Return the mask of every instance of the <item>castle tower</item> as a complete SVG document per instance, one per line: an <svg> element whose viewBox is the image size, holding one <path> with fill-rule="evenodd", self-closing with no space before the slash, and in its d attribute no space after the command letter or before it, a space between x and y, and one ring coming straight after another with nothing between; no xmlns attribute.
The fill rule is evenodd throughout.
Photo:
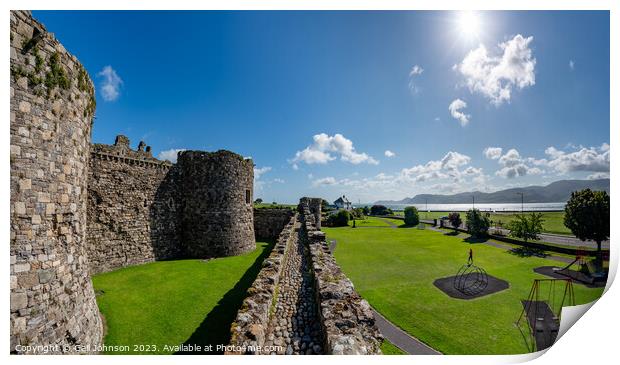
<svg viewBox="0 0 620 365"><path fill-rule="evenodd" d="M82 65L27 11L10 11L10 61L11 71L10 92L11 226L10 249L10 322L11 352L24 353L24 345L57 345L50 348L52 353L94 352L102 342L102 325L88 269L88 261L85 249L87 174L91 128L95 108L94 87ZM91 347L80 350L75 345Z"/></svg>
<svg viewBox="0 0 620 365"><path fill-rule="evenodd" d="M256 246L253 223L253 163L251 159L245 159L240 155L224 150L215 152L187 151L179 152L177 166L180 175L182 210L180 221L184 247L188 257L205 258L237 255L254 250Z"/></svg>

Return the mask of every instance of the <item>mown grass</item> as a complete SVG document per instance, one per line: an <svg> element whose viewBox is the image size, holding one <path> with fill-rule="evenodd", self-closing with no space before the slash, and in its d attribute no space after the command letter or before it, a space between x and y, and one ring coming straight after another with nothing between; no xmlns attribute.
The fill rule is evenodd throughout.
<svg viewBox="0 0 620 365"><path fill-rule="evenodd" d="M390 224L386 222L388 221L393 221L389 219L388 219L373 217L368 216L363 219L355 219L355 220L356 227L390 227ZM349 220L348 225L351 226L353 225L353 220Z"/></svg>
<svg viewBox="0 0 620 365"><path fill-rule="evenodd" d="M563 221L564 215L564 211L558 211L556 212L542 212L544 221L543 228L543 232L550 233L572 235L571 231L566 227L564 225ZM491 213L491 217L490 217L494 224L501 222L504 227L511 221L515 219L521 213ZM446 211L442 212L430 212L420 211L419 214L420 219L435 219L446 216L450 213ZM405 212L396 210L395 215L403 216ZM465 212L460 212L462 220L465 220Z"/></svg>
<svg viewBox="0 0 620 365"><path fill-rule="evenodd" d="M403 351L399 348L386 339L385 339L382 344L381 346L381 350L384 355L407 355L407 353Z"/></svg>
<svg viewBox="0 0 620 365"><path fill-rule="evenodd" d="M194 260L161 261L120 269L115 271L93 276L93 283L96 291L99 308L106 321L107 331L104 341L105 345L130 345L129 354L148 353L166 354L173 353L175 349L165 349L164 345L197 344L203 346L213 345L215 351L217 344L227 344L230 336L230 326L249 288L260 269L263 259L270 251L273 244L266 242L257 242L257 248L252 252L238 256L213 259L208 261ZM134 348L134 345L150 345L150 347Z"/></svg>
<svg viewBox="0 0 620 365"><path fill-rule="evenodd" d="M522 309L521 300L527 299L533 280L545 277L531 271L536 267L550 265L566 265L549 259L515 256L505 250L480 243L472 244L465 242L463 238L451 236L429 230L419 230L414 228L396 229L356 229L345 228L324 228L328 238L337 240L335 255L337 261L360 293L375 308L393 323L432 347L446 354L511 354L528 352L527 347L515 323ZM432 284L435 279L454 275L465 262L470 248L474 251L475 264L484 268L489 274L509 282L510 288L504 291L472 300L460 300L449 297ZM590 302L601 296L603 288L592 289L575 283L574 290L577 304Z"/></svg>

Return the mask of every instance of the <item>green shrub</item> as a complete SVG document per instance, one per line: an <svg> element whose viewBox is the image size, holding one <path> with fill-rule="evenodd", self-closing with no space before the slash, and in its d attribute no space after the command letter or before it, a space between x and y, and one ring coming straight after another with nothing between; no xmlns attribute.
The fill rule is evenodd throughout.
<svg viewBox="0 0 620 365"><path fill-rule="evenodd" d="M355 208L351 210L350 213L352 219L364 219L364 213L362 208Z"/></svg>
<svg viewBox="0 0 620 365"><path fill-rule="evenodd" d="M451 226L455 229L455 231L459 228L462 223L462 220L459 213L457 212L453 212L448 215L448 222L449 220Z"/></svg>
<svg viewBox="0 0 620 365"><path fill-rule="evenodd" d="M350 219L350 215L348 211L344 210L340 210L335 213L330 215L327 220L328 225L334 227L339 227L348 226L348 223Z"/></svg>
<svg viewBox="0 0 620 365"><path fill-rule="evenodd" d="M476 209L470 209L466 215L466 222L468 231L471 236L478 237L482 237L487 235L487 232L490 226L490 217L489 213L483 213Z"/></svg>
<svg viewBox="0 0 620 365"><path fill-rule="evenodd" d="M404 210L404 221L406 225L411 226L415 226L419 224L419 215L418 211L416 207L410 206L411 207L406 207Z"/></svg>
<svg viewBox="0 0 620 365"><path fill-rule="evenodd" d="M542 213L533 212L529 215L517 215L516 219L510 222L507 227L510 231L510 236L522 239L527 242L529 240L534 240L538 239L538 235L542 232L544 219L543 221L542 217Z"/></svg>
<svg viewBox="0 0 620 365"><path fill-rule="evenodd" d="M389 215L393 214L393 211L390 209L382 205L373 205L370 209L370 214L373 215Z"/></svg>

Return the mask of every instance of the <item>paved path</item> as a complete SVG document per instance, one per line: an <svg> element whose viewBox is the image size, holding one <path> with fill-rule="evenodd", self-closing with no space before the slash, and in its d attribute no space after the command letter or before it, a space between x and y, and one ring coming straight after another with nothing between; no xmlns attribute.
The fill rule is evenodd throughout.
<svg viewBox="0 0 620 365"><path fill-rule="evenodd" d="M380 218L378 218L382 221L388 224L389 224L390 228L398 228L398 225L391 221L386 219Z"/></svg>
<svg viewBox="0 0 620 365"><path fill-rule="evenodd" d="M433 349L417 339L408 334L407 333L390 322L378 312L373 309L373 312L376 324L383 336L393 344L408 354L415 355L440 355L441 353Z"/></svg>
<svg viewBox="0 0 620 365"><path fill-rule="evenodd" d="M495 240L489 239L490 240L482 241L481 243L505 250L510 251L514 249L514 247L504 243ZM551 259L557 261L568 263L572 263L574 259L567 257L547 254L546 256L541 258ZM445 231L433 226L428 227L434 231L444 234L446 233ZM460 233L454 237L466 239L468 236L462 233ZM528 248L523 248L526 249Z"/></svg>
<svg viewBox="0 0 620 365"><path fill-rule="evenodd" d="M592 249L597 249L597 244L593 241L583 241L579 239L574 236L569 235L565 235L546 233L540 233L539 236L541 241L556 244L579 248L580 247L584 247ZM495 227L493 227L489 230L500 230L506 235L508 235L510 231L506 229ZM601 245L603 249L609 249L610 245L610 241L608 239L607 241L603 241Z"/></svg>

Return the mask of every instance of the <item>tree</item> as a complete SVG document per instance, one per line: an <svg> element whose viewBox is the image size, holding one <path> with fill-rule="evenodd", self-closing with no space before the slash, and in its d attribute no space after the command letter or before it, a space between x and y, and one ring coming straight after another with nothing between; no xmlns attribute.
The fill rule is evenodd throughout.
<svg viewBox="0 0 620 365"><path fill-rule="evenodd" d="M370 208L368 206L364 206L363 209L363 213L366 217L366 215L370 215Z"/></svg>
<svg viewBox="0 0 620 365"><path fill-rule="evenodd" d="M448 215L448 220L450 224L455 230L455 233L460 226L461 226L462 222L462 220L459 213L457 212L453 212Z"/></svg>
<svg viewBox="0 0 620 365"><path fill-rule="evenodd" d="M419 215L418 211L416 207L410 206L411 207L406 207L404 210L404 220L406 225L411 226L415 226L419 224Z"/></svg>
<svg viewBox="0 0 620 365"><path fill-rule="evenodd" d="M373 215L387 215L391 213L391 210L386 207L382 205L373 205L370 210L370 214Z"/></svg>
<svg viewBox="0 0 620 365"><path fill-rule="evenodd" d="M350 211L351 218L354 219L363 219L364 217L363 209L361 208L355 208Z"/></svg>
<svg viewBox="0 0 620 365"><path fill-rule="evenodd" d="M322 211L326 211L329 205L328 201L324 199L321 199L321 209Z"/></svg>
<svg viewBox="0 0 620 365"><path fill-rule="evenodd" d="M255 204L260 204L264 201L260 198L257 198L254 203Z"/></svg>
<svg viewBox="0 0 620 365"><path fill-rule="evenodd" d="M483 213L476 209L470 209L466 214L466 223L469 234L474 237L481 237L486 235L490 225L489 213Z"/></svg>
<svg viewBox="0 0 620 365"><path fill-rule="evenodd" d="M529 215L522 214L517 216L517 218L509 223L507 228L510 230L510 236L522 239L527 242L529 240L535 240L539 238L538 235L542 232L543 226L544 221L542 217L542 213L533 212Z"/></svg>
<svg viewBox="0 0 620 365"><path fill-rule="evenodd" d="M572 192L571 197L565 206L564 225L578 238L582 240L593 240L597 242L598 255L598 264L602 266L602 256L601 245L603 240L608 240L610 233L610 198L606 191L593 191L589 189Z"/></svg>
<svg viewBox="0 0 620 365"><path fill-rule="evenodd" d="M339 211L335 213L330 215L327 220L329 226L338 227L347 226L350 218L349 212L345 210L339 210Z"/></svg>

